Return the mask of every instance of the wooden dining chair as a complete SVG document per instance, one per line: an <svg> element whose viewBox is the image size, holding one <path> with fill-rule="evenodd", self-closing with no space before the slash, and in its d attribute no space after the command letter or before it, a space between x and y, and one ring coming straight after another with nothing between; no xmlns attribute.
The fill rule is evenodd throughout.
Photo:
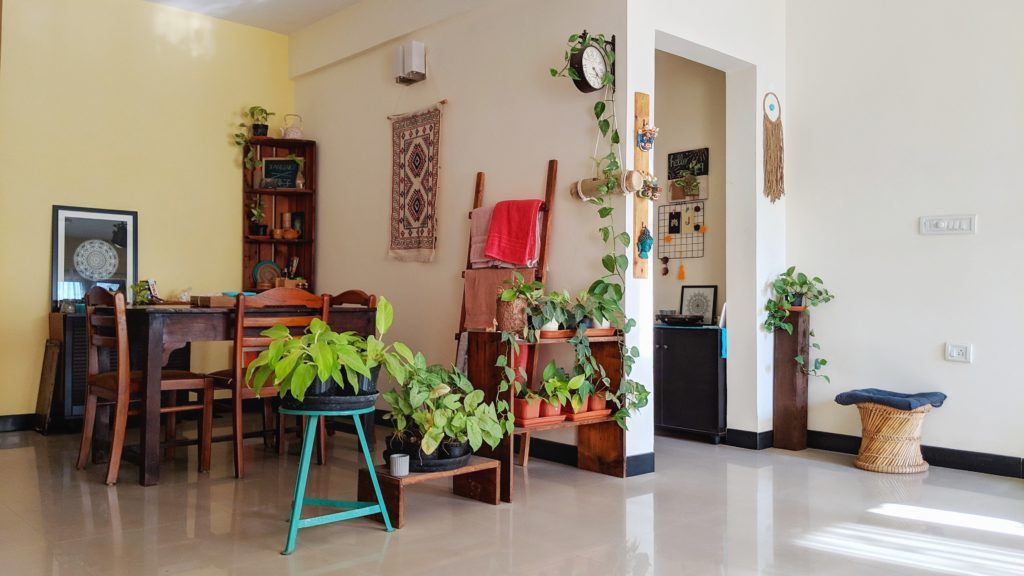
<svg viewBox="0 0 1024 576"><path fill-rule="evenodd" d="M85 295L87 342L87 392L82 437L77 465L82 470L87 464L91 450L97 409L100 398L113 405L113 433L106 482L110 486L116 483L125 439L128 416L141 413L141 409L131 406L140 400L142 373L131 371L125 300L124 293L113 293L96 286ZM160 392L196 391L201 396L200 402L160 407L160 412L168 417L167 431L170 435L176 428L170 422L180 411L202 411L199 427L199 449L198 466L201 473L210 469L212 417L213 413L213 380L207 376L186 371L164 370L161 374ZM176 438L170 437L165 440L173 444Z"/></svg>
<svg viewBox="0 0 1024 576"><path fill-rule="evenodd" d="M372 309L376 310L377 302L377 296L358 289L350 289L331 297L330 302L332 307L349 305ZM375 420L375 415L371 413L361 416L366 439L370 447L375 446L375 432L374 428ZM333 435L335 429L334 426L327 426L328 434ZM374 323L371 320L370 324L372 333ZM328 417L319 420L332 420ZM356 448L359 449L358 443Z"/></svg>
<svg viewBox="0 0 1024 576"><path fill-rule="evenodd" d="M233 366L230 370L213 373L216 379L215 386L231 390L233 403L232 434L236 478L242 478L245 472L243 443L244 439L242 402L247 399L257 398L255 391L245 381L246 366L262 351L269 347L271 339L260 334L266 329L279 324L286 326L297 336L316 318L328 322L329 295L318 296L301 289L280 287L268 290L255 296L237 295ZM282 415L274 416L272 399L278 396L278 389L269 381L262 389L258 397L263 400L264 442L269 445L269 433L276 432L276 442L279 453L283 453L285 428ZM321 427L317 444L318 460L322 465L325 459L325 429ZM289 308L276 314L273 308Z"/></svg>

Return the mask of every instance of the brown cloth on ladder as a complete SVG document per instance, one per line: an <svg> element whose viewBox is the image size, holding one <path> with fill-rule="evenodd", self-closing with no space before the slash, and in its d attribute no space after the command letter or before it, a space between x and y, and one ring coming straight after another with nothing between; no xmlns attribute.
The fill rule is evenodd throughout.
<svg viewBox="0 0 1024 576"><path fill-rule="evenodd" d="M517 270L508 268L477 269L466 270L464 274L465 279L464 302L466 313L464 329L469 330L493 330L496 316L496 301L499 290L506 287L505 281L514 279L514 274ZM518 269L526 282L532 282L535 276L535 269Z"/></svg>

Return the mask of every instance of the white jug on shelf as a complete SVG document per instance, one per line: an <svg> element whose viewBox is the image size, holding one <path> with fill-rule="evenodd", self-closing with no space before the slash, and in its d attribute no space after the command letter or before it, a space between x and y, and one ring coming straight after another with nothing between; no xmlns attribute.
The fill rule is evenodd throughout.
<svg viewBox="0 0 1024 576"><path fill-rule="evenodd" d="M301 139L303 135L301 127L302 121L301 116L297 114L284 114L285 126L279 129L283 138L288 139ZM298 120L289 123L289 119L290 117Z"/></svg>

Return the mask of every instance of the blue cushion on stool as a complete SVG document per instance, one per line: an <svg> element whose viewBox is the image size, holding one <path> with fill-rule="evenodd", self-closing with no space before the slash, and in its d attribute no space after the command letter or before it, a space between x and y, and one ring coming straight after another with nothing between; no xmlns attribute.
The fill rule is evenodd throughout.
<svg viewBox="0 0 1024 576"><path fill-rule="evenodd" d="M946 399L946 395L940 392L935 392L907 394L871 388L847 391L839 394L834 399L840 405L850 405L867 402L872 402L903 410L913 410L930 403L933 407L940 407Z"/></svg>

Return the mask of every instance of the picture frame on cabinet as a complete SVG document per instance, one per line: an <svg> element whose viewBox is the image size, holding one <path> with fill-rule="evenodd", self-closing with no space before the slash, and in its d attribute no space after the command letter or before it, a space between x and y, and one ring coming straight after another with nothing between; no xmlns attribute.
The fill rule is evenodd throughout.
<svg viewBox="0 0 1024 576"><path fill-rule="evenodd" d="M680 309L680 315L698 315L702 316L701 325L713 325L715 318L715 314L717 307L717 285L703 285L699 286L681 286Z"/></svg>

